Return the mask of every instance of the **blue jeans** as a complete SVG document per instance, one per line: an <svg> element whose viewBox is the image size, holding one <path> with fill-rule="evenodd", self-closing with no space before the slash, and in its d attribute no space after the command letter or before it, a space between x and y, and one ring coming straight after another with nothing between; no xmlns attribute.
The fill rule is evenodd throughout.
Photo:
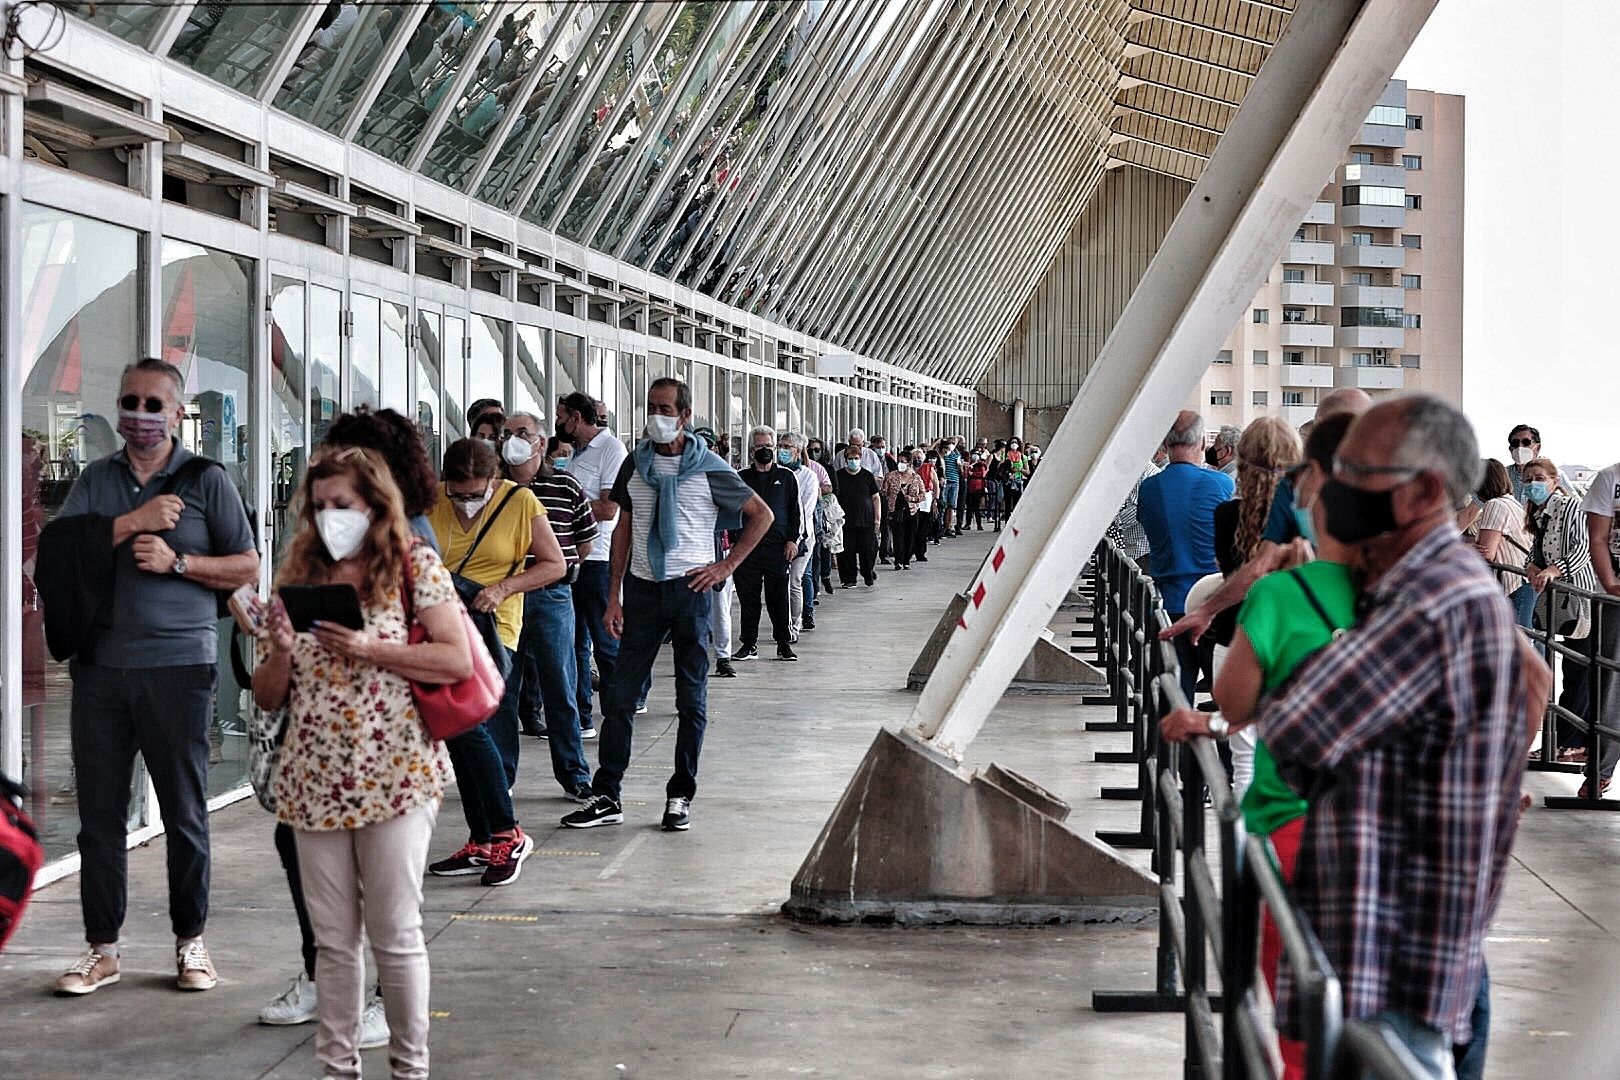
<svg viewBox="0 0 1620 1080"><path fill-rule="evenodd" d="M803 576L803 612L807 615L812 615L816 601L817 585L817 570L819 563L822 545L818 542L806 566Z"/></svg>
<svg viewBox="0 0 1620 1080"><path fill-rule="evenodd" d="M1385 1009L1367 1020L1405 1046L1421 1069L1420 1076L1425 1080L1456 1080L1452 1050L1449 1037L1442 1032L1421 1023L1408 1014Z"/></svg>
<svg viewBox="0 0 1620 1080"><path fill-rule="evenodd" d="M1481 979L1472 1010L1470 1021L1472 1030L1469 1044L1453 1046L1456 1080L1483 1080L1491 1013L1490 1002L1490 987L1488 970L1482 969Z"/></svg>
<svg viewBox="0 0 1620 1080"><path fill-rule="evenodd" d="M1510 603L1514 610L1517 625L1524 628L1531 628L1534 608L1537 597L1535 592L1530 584L1526 583L1509 595Z"/></svg>
<svg viewBox="0 0 1620 1080"><path fill-rule="evenodd" d="M621 643L607 634L603 621L609 600L610 566L608 561L588 561L581 562L579 578L572 587L575 616L576 683L576 700L580 726L587 729L593 725L592 694L590 674L593 649L602 687L607 687Z"/></svg>
<svg viewBox="0 0 1620 1080"><path fill-rule="evenodd" d="M493 833L508 831L516 825L515 813L504 775L501 758L486 722L446 743L460 794L471 840L486 844Z"/></svg>
<svg viewBox="0 0 1620 1080"><path fill-rule="evenodd" d="M676 676L677 733L674 773L666 786L666 796L692 798L696 790L696 774L706 723L706 682L709 666L711 590L693 592L685 578L656 584L627 573L623 588L624 631L611 677L604 675L600 765L593 781L593 792L619 800L623 777L631 758L634 710L640 689L650 674L666 635L672 636Z"/></svg>
<svg viewBox="0 0 1620 1080"><path fill-rule="evenodd" d="M531 591L525 596L523 633L517 658L519 715L526 706L534 713L543 710L554 777L564 790L570 793L589 784L590 772L584 756L576 697L575 615L572 589L561 582Z"/></svg>
<svg viewBox="0 0 1620 1080"><path fill-rule="evenodd" d="M514 786L517 773L520 750L519 701L521 686L519 654L502 646L509 672L501 702L496 711L485 723L499 759L507 789Z"/></svg>

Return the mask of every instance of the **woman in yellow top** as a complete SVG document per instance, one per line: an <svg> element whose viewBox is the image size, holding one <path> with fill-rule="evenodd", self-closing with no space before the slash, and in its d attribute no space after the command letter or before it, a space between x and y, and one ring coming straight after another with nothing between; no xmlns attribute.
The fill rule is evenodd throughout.
<svg viewBox="0 0 1620 1080"><path fill-rule="evenodd" d="M443 460L444 494L428 516L445 564L452 571L458 593L477 622L493 622L494 633L485 636L497 665L508 672L521 632L523 593L562 580L567 565L540 503L531 491L498 478L499 458L485 443L465 438L448 446ZM456 853L428 868L439 877L482 874L484 885L502 885L514 880L533 844L517 824L510 794L516 775L519 737L515 681L510 681L498 711L477 729L449 741L450 755L471 836Z"/></svg>

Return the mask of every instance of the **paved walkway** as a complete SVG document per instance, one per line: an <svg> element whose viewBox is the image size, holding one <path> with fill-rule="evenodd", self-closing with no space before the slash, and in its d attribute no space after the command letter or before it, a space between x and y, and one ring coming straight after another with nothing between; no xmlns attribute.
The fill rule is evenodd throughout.
<svg viewBox="0 0 1620 1080"><path fill-rule="evenodd" d="M842 1078L1170 1077L1180 1074L1181 1026L1178 1016L1097 1016L1088 1009L1091 990L1148 986L1155 931L1129 928L927 929L802 927L777 916L790 880L879 725L904 721L916 697L897 689L950 592L968 581L988 547L989 533L937 549L929 564L904 574L884 572L876 589L837 593L822 606L796 666L769 660L742 665L739 680L711 682L711 723L692 832L667 836L656 829L673 740L672 688L666 665L639 728L624 825L577 833L555 827L571 806L557 795L540 745L527 740L517 806L540 848L515 886L486 891L468 879L428 880L425 917L433 963L434 1075L452 1080L529 1076L576 1080L827 1077ZM112 1076L127 1080L288 1078L313 1076L312 1028L262 1028L253 1017L298 969L296 930L266 816L250 801L215 815L215 889L209 941L224 981L213 993L182 997L173 991L160 844L133 851L124 982L85 999L53 999L46 988L80 946L75 878L44 889L0 967L0 1077L28 1080ZM1613 1030L1620 908L1613 854L1620 849L1620 821L1612 816L1536 810L1528 816L1490 956L1497 993L1492 1078L1620 1076L1620 1052L1577 1062L1578 1033ZM1129 782L1128 768L1092 764L1093 750L1119 747L1123 737L1081 734L1083 721L1103 714L1067 696L1009 697L973 748L978 764L998 759L1074 801L1076 828L1124 828L1134 825L1132 805L1098 800L1098 787ZM449 852L463 836L455 801L443 811L433 854ZM1573 787L1571 778L1534 777L1538 792ZM386 1074L385 1051L366 1053L368 1076Z"/></svg>

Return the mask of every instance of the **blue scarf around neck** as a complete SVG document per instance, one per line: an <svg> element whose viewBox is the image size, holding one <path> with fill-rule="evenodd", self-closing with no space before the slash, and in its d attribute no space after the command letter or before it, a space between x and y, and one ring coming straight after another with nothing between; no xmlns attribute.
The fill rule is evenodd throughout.
<svg viewBox="0 0 1620 1080"><path fill-rule="evenodd" d="M654 503L651 509L647 546L649 564L656 581L665 580L665 555L678 545L676 504L678 484L696 475L731 470L731 466L713 452L687 428L677 471L669 475L656 474L653 470L653 463L658 453L651 438L642 439L631 453L639 477L654 491ZM731 519L717 522L717 529L733 529L741 527L740 515L723 515Z"/></svg>

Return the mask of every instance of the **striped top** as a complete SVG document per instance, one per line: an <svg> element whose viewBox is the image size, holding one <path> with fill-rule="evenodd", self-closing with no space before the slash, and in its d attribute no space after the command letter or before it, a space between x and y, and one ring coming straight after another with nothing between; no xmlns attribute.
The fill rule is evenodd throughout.
<svg viewBox="0 0 1620 1080"><path fill-rule="evenodd" d="M559 542L568 565L572 566L581 560L576 545L596 540L599 530L595 517L578 481L564 472L555 472L549 477L537 475L528 485L546 511L550 525Z"/></svg>

